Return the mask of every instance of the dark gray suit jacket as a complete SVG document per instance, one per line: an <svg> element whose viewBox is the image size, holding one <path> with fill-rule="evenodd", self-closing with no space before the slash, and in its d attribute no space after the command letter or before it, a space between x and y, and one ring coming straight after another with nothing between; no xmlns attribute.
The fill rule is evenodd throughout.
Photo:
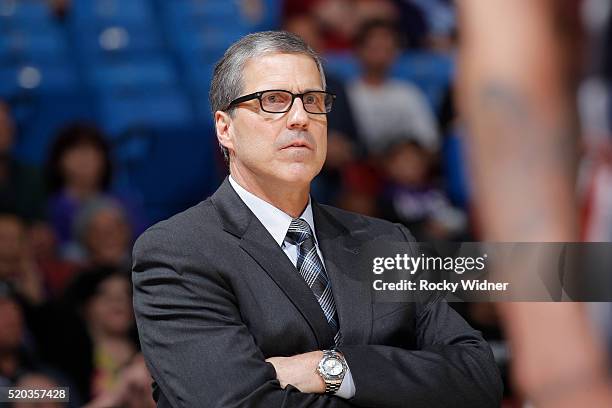
<svg viewBox="0 0 612 408"><path fill-rule="evenodd" d="M333 396L302 393L292 386L281 390L273 366L264 361L267 357L293 355L333 347L333 334L314 296L287 256L239 197L226 179L212 197L185 211L150 228L136 242L133 255L134 306L143 353L155 382L154 395L159 407L434 407L498 407L503 387L490 350L483 338L444 302L373 303L369 281L353 276L353 263L361 245L374 240L407 242L413 239L405 228L385 221L354 214L312 202L317 237L333 290L343 339L339 348L349 364L356 388L356 395L350 401Z"/></svg>

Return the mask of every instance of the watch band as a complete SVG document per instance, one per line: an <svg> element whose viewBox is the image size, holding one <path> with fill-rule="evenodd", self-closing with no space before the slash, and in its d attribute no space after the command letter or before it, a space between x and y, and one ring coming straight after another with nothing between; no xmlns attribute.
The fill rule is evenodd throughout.
<svg viewBox="0 0 612 408"><path fill-rule="evenodd" d="M325 381L325 393L328 394L334 394L339 390L341 385L341 381L337 382L332 382L323 380Z"/></svg>

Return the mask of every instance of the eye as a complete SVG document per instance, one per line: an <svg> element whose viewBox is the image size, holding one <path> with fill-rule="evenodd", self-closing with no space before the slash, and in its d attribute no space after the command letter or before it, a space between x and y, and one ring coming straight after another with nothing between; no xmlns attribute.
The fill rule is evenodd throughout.
<svg viewBox="0 0 612 408"><path fill-rule="evenodd" d="M278 92L273 92L275 93L268 93L264 94L263 98L263 102L265 103L274 104L281 104L285 103L289 100L289 96L286 94Z"/></svg>
<svg viewBox="0 0 612 408"><path fill-rule="evenodd" d="M318 98L313 94L308 94L304 96L304 103L309 104L317 104L318 100Z"/></svg>

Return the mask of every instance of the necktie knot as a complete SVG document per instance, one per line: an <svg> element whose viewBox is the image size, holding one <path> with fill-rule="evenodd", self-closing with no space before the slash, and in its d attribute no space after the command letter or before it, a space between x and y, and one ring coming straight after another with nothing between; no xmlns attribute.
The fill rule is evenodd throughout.
<svg viewBox="0 0 612 408"><path fill-rule="evenodd" d="M296 218L292 220L287 233L286 238L288 240L292 243L299 246L305 241L310 238L312 238L312 231L308 223L304 219L300 218Z"/></svg>

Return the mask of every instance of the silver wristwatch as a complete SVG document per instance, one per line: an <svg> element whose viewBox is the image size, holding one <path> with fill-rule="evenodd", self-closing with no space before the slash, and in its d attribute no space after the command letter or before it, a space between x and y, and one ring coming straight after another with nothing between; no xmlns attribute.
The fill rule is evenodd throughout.
<svg viewBox="0 0 612 408"><path fill-rule="evenodd" d="M344 377L347 371L348 367L343 356L335 350L323 350L323 356L318 365L317 371L324 381L325 383L325 394L335 394L341 386Z"/></svg>

